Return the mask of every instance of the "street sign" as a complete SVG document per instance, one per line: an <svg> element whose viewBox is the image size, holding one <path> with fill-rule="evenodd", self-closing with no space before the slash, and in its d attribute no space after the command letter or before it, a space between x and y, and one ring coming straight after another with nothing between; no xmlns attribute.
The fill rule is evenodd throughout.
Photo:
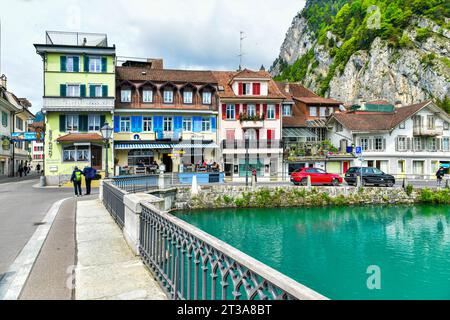
<svg viewBox="0 0 450 320"><path fill-rule="evenodd" d="M38 136L36 132L13 132L11 135L12 140L15 141L33 141L38 140Z"/></svg>
<svg viewBox="0 0 450 320"><path fill-rule="evenodd" d="M355 154L357 155L361 155L362 153L362 147L358 146L355 148Z"/></svg>

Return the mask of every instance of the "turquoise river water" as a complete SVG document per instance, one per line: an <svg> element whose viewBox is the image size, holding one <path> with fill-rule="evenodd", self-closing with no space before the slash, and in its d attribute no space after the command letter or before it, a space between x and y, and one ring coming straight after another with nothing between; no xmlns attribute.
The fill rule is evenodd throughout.
<svg viewBox="0 0 450 320"><path fill-rule="evenodd" d="M450 206L426 206L417 206L305 208L273 209L236 209L177 212L177 216L211 234L331 299L450 299Z"/></svg>

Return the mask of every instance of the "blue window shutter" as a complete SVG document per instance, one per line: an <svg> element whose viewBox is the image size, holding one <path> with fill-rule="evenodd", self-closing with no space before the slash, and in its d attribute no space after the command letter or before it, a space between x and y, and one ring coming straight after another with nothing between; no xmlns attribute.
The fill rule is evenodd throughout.
<svg viewBox="0 0 450 320"><path fill-rule="evenodd" d="M105 73L107 72L107 59L106 57L102 57L101 60L101 71Z"/></svg>
<svg viewBox="0 0 450 320"><path fill-rule="evenodd" d="M95 97L95 87L94 85L90 85L89 88L89 97Z"/></svg>
<svg viewBox="0 0 450 320"><path fill-rule="evenodd" d="M79 72L79 57L73 57L73 61L74 65L73 67L74 72Z"/></svg>
<svg viewBox="0 0 450 320"><path fill-rule="evenodd" d="M211 130L212 132L216 132L216 118L217 117L213 116L211 118Z"/></svg>
<svg viewBox="0 0 450 320"><path fill-rule="evenodd" d="M131 119L131 131L134 132L138 132L136 133L142 132L142 116L132 116Z"/></svg>
<svg viewBox="0 0 450 320"><path fill-rule="evenodd" d="M114 116L114 132L120 132L120 117L118 116Z"/></svg>
<svg viewBox="0 0 450 320"><path fill-rule="evenodd" d="M192 116L193 126L193 132L201 132L202 130L202 117L194 116L193 118Z"/></svg>
<svg viewBox="0 0 450 320"><path fill-rule="evenodd" d="M182 131L182 129L183 117L181 116L175 116L174 119L174 131Z"/></svg>
<svg viewBox="0 0 450 320"><path fill-rule="evenodd" d="M67 57L65 56L60 56L60 71L62 72L66 72L66 65Z"/></svg>
<svg viewBox="0 0 450 320"><path fill-rule="evenodd" d="M153 119L153 129L156 134L156 139L162 139L163 137L163 117L161 116L154 116Z"/></svg>

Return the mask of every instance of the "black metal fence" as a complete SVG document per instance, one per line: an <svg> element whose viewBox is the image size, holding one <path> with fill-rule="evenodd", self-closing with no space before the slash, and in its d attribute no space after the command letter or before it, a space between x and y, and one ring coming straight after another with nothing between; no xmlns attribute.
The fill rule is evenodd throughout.
<svg viewBox="0 0 450 320"><path fill-rule="evenodd" d="M107 181L103 181L103 203L106 208L121 229L124 225L124 215L125 209L124 200L124 196L127 192L120 189Z"/></svg>
<svg viewBox="0 0 450 320"><path fill-rule="evenodd" d="M159 184L159 180L162 176L164 186L168 187L180 184L178 174L176 173L168 173L161 175L157 174L141 175L137 175L117 176L112 178L114 185L121 189L131 193L144 192L152 190L157 189Z"/></svg>
<svg viewBox="0 0 450 320"><path fill-rule="evenodd" d="M169 214L160 211L150 205L142 204L142 211L140 217L140 244L139 251L144 262L153 272L169 297L173 299L206 300L280 300L303 299L327 299L321 295L236 249L214 237L187 223Z"/></svg>

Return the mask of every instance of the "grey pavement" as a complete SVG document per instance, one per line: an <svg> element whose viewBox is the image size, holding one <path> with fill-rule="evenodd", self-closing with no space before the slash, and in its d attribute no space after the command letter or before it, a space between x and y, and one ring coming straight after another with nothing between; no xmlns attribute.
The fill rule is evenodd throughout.
<svg viewBox="0 0 450 320"><path fill-rule="evenodd" d="M29 180L38 179L40 176L41 175L35 172L31 172L29 175L21 177L17 176L14 177L0 176L0 184L7 183L24 181Z"/></svg>

